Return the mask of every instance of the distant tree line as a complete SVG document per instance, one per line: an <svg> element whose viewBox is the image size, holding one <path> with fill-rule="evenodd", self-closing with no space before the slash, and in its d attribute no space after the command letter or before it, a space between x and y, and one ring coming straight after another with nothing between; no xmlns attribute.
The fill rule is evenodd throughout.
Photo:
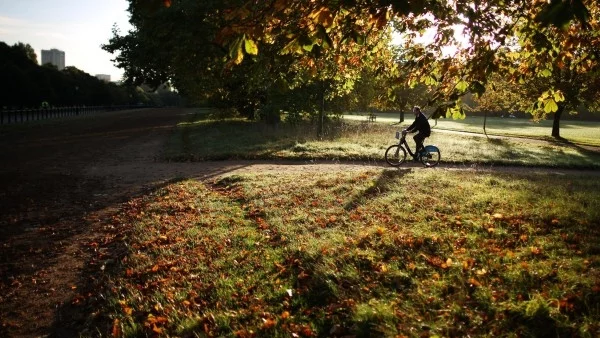
<svg viewBox="0 0 600 338"><path fill-rule="evenodd" d="M61 70L50 64L40 66L37 61L37 55L29 44L18 43L10 46L0 41L0 73L4 80L0 82L0 108L27 108L40 107L43 103L52 106L97 106L120 105L176 105L180 103L179 95L163 86L156 90L145 90L139 86L121 85L101 80L83 71L71 66Z"/></svg>

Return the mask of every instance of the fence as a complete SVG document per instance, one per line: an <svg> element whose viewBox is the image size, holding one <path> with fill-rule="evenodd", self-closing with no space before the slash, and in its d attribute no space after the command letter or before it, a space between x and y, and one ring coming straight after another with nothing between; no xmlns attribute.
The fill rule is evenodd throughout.
<svg viewBox="0 0 600 338"><path fill-rule="evenodd" d="M5 109L0 107L0 125L11 124L18 124L41 120L86 115L102 112L124 110L144 108L149 107L144 105L122 105L118 106L84 106L62 107L41 108L33 109L22 109L18 110L12 109Z"/></svg>

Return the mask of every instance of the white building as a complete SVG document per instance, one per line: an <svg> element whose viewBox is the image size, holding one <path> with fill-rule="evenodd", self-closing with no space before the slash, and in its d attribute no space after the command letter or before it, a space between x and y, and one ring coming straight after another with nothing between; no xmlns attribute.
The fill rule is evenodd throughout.
<svg viewBox="0 0 600 338"><path fill-rule="evenodd" d="M110 82L111 80L111 76L107 74L97 74L94 76L100 80L107 82Z"/></svg>
<svg viewBox="0 0 600 338"><path fill-rule="evenodd" d="M52 49L48 50L42 50L41 53L41 57L42 65L49 63L54 65L59 69L57 70L61 70L65 68L65 52L62 51L57 49Z"/></svg>

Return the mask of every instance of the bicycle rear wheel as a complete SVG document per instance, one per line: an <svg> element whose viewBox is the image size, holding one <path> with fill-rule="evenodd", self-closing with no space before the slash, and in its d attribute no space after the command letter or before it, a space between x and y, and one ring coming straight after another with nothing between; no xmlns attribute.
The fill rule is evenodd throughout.
<svg viewBox="0 0 600 338"><path fill-rule="evenodd" d="M422 152L420 157L421 163L427 167L433 167L439 164L440 159L441 157L440 152L438 148L434 146L426 146Z"/></svg>
<svg viewBox="0 0 600 338"><path fill-rule="evenodd" d="M402 164L405 160L407 155L406 150L402 147L398 145L393 145L389 147L388 147L385 153L385 159L388 164L392 166L398 166Z"/></svg>

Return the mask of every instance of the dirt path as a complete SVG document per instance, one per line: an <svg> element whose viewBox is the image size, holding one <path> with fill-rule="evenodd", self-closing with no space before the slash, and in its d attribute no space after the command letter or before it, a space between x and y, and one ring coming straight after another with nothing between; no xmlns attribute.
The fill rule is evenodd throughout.
<svg viewBox="0 0 600 338"><path fill-rule="evenodd" d="M175 179L182 178L210 179L223 174L250 172L297 172L383 169L392 170L382 162L368 163L236 161L189 163L163 163L155 161L159 152L184 112L175 108L108 113L94 117L81 117L73 121L56 122L43 127L34 125L20 128L0 128L0 277L0 337L79 336L82 325L93 318L92 309L83 309L80 300L85 299L89 288L98 283L101 266L91 266L102 256L98 244L113 233L109 220L121 203ZM491 168L442 165L434 170L498 170ZM533 171L529 169L502 167L506 171ZM567 170L551 170L559 174L569 174Z"/></svg>

